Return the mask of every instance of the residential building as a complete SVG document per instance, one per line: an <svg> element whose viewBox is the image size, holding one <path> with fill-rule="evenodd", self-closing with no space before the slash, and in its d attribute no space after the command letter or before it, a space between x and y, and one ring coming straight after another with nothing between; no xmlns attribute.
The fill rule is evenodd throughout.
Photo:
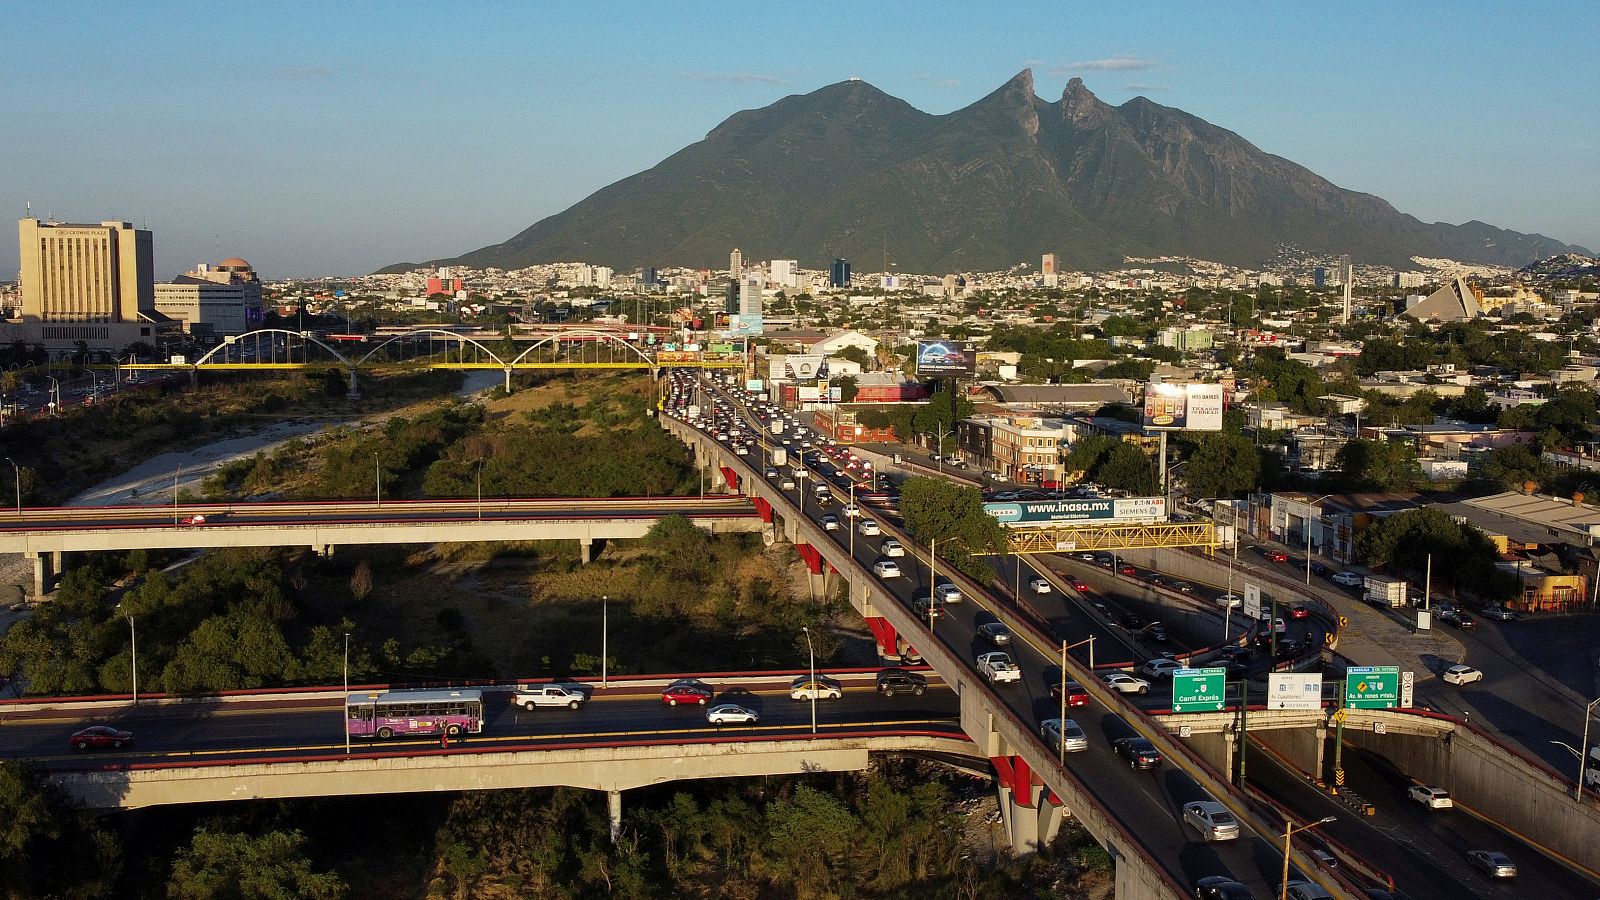
<svg viewBox="0 0 1600 900"><path fill-rule="evenodd" d="M1131 404L1131 395L1120 386L1105 382L1092 382L1084 384L1032 385L982 384L974 399L987 399L1003 406L1042 409L1057 413L1072 411L1093 411L1110 404Z"/></svg>
<svg viewBox="0 0 1600 900"><path fill-rule="evenodd" d="M1192 326L1183 328L1177 327L1163 329L1158 335L1159 346L1169 347L1184 352L1198 351L1212 348L1214 344L1214 335L1210 330L1202 326Z"/></svg>
<svg viewBox="0 0 1600 900"><path fill-rule="evenodd" d="M800 272L797 260L771 260L770 265L770 279L772 283L781 288L795 289L799 287Z"/></svg>
<svg viewBox="0 0 1600 900"><path fill-rule="evenodd" d="M733 281L738 281L742 279L744 268L742 253L738 248L734 248L730 253L729 278Z"/></svg>
<svg viewBox="0 0 1600 900"><path fill-rule="evenodd" d="M1076 432L1074 423L1062 418L1035 416L990 416L978 415L957 424L956 441L964 460L985 469L997 472L1006 479L1023 483L1058 484L1063 480L1062 449L1072 441Z"/></svg>

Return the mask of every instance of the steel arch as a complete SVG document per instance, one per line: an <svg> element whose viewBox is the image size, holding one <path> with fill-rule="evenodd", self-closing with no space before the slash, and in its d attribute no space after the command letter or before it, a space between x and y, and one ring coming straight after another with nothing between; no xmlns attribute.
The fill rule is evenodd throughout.
<svg viewBox="0 0 1600 900"><path fill-rule="evenodd" d="M445 329L427 328L420 328L415 330L395 335L375 346L354 364L361 367L375 354L392 343L404 339L410 339L420 335L432 334L452 338L465 344L470 344L491 357L502 368L507 367L507 363L485 345L473 339Z"/></svg>
<svg viewBox="0 0 1600 900"><path fill-rule="evenodd" d="M637 347L625 340L607 332L591 329L573 329L573 330L553 335L536 342L517 355L509 365L513 367L531 353L550 343L582 337L591 337L619 345L632 352L654 372L657 367L657 363Z"/></svg>
<svg viewBox="0 0 1600 900"><path fill-rule="evenodd" d="M348 370L359 364L352 362L336 349L316 337L313 333L274 328L267 328L246 332L238 336L232 341L225 341L208 351L190 365L196 368L202 366L213 356L238 342L242 338L249 336L258 336L266 334L279 334L312 342L330 353Z"/></svg>

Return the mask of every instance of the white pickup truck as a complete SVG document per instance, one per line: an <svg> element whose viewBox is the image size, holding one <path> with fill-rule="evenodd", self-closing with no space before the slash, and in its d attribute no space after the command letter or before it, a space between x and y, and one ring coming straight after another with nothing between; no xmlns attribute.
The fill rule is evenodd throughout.
<svg viewBox="0 0 1600 900"><path fill-rule="evenodd" d="M536 707L554 707L565 706L576 711L585 701L586 697L579 687L552 683L518 686L513 703L530 711Z"/></svg>
<svg viewBox="0 0 1600 900"><path fill-rule="evenodd" d="M977 668L991 683L1012 682L1021 681L1021 670L1012 660L1007 653L995 651L982 654L977 657Z"/></svg>

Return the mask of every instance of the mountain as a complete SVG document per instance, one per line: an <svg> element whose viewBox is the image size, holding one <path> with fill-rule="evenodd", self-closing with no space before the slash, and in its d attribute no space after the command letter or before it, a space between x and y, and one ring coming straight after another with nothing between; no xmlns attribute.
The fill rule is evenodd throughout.
<svg viewBox="0 0 1600 900"><path fill-rule="evenodd" d="M1090 270L1116 267L1128 256L1184 255L1247 266L1266 262L1282 244L1405 268L1413 255L1516 267L1554 254L1590 252L1546 237L1503 230L1475 221L1460 226L1420 222L1373 195L1344 190L1291 161L1263 152L1237 134L1139 96L1117 107L1100 101L1075 77L1054 104L1035 96L1031 71L1024 70L991 94L956 112L932 116L856 78L733 115L703 138L645 171L607 186L561 213L543 219L505 242L425 265L518 268L540 262L581 260L625 271L643 265L724 268L731 248L740 247L746 259L795 258L812 268L842 256L866 272L879 269L885 256L902 270L925 273L997 270L1055 251L1064 267Z"/></svg>
<svg viewBox="0 0 1600 900"><path fill-rule="evenodd" d="M1555 256L1537 261L1521 268L1514 275L1520 279L1579 279L1600 277L1600 261L1586 256L1568 253Z"/></svg>

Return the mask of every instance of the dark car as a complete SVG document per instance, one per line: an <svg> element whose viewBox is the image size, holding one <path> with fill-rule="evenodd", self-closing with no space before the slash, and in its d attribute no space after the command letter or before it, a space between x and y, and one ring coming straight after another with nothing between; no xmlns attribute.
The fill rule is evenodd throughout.
<svg viewBox="0 0 1600 900"><path fill-rule="evenodd" d="M1247 665L1254 660L1256 654L1252 648L1234 645L1222 648L1217 652L1217 660L1222 661L1229 661Z"/></svg>
<svg viewBox="0 0 1600 900"><path fill-rule="evenodd" d="M921 674L898 668L888 668L879 672L876 679L877 690L885 697L891 697L898 693L909 693L920 697L927 689L927 678Z"/></svg>
<svg viewBox="0 0 1600 900"><path fill-rule="evenodd" d="M1148 769L1160 766L1164 760L1160 752L1149 740L1142 737L1125 737L1113 741L1113 748L1117 755L1128 761L1130 767L1138 769Z"/></svg>
<svg viewBox="0 0 1600 900"><path fill-rule="evenodd" d="M1132 613L1124 613L1119 618L1121 624L1126 628L1135 630L1143 627L1144 623L1143 619L1139 615Z"/></svg>
<svg viewBox="0 0 1600 900"><path fill-rule="evenodd" d="M1195 895L1198 900L1252 900L1253 896L1247 886L1228 876L1216 875L1201 878L1195 882Z"/></svg>
<svg viewBox="0 0 1600 900"><path fill-rule="evenodd" d="M1307 606L1300 604L1296 604L1290 607L1289 616L1292 619L1303 619L1308 618L1310 614L1310 610Z"/></svg>
<svg viewBox="0 0 1600 900"><path fill-rule="evenodd" d="M109 726L98 725L85 728L73 734L69 739L69 745L72 749L80 751L107 747L118 749L133 742L134 738L132 733Z"/></svg>
<svg viewBox="0 0 1600 900"><path fill-rule="evenodd" d="M1168 633L1163 624L1159 622L1153 622L1142 631L1148 638L1156 642L1163 643L1167 642L1169 638Z"/></svg>
<svg viewBox="0 0 1600 900"><path fill-rule="evenodd" d="M1319 576L1325 576L1331 573L1331 569L1323 563L1313 562L1310 567L1312 574Z"/></svg>
<svg viewBox="0 0 1600 900"><path fill-rule="evenodd" d="M1476 627L1476 620L1463 611L1457 611L1445 621L1457 628L1466 629L1471 629Z"/></svg>

